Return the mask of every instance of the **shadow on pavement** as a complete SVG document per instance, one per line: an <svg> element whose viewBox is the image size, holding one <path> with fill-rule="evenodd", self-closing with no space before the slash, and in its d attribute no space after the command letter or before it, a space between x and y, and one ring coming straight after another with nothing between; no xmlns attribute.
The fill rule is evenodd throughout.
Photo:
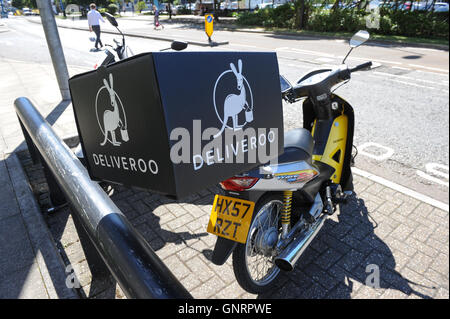
<svg viewBox="0 0 450 319"><path fill-rule="evenodd" d="M48 115L47 114L46 120L52 127L64 112L71 103L71 101L69 100L63 100L57 104Z"/></svg>
<svg viewBox="0 0 450 319"><path fill-rule="evenodd" d="M411 284L418 285L404 277L396 269L396 261L390 249L373 231L377 226L376 220L372 219L362 199L352 195L347 204L341 206L341 211L338 217L338 222L328 218L320 232L298 261L294 270L290 273L283 273L278 289L266 294L261 294L257 298L314 298L349 299L353 298L356 292L358 298L373 298L373 292L374 288L390 289L397 290L407 295L414 295L421 298L431 298L411 288ZM370 275L376 275L374 269L379 270L379 280ZM368 292L364 297L364 290Z"/></svg>

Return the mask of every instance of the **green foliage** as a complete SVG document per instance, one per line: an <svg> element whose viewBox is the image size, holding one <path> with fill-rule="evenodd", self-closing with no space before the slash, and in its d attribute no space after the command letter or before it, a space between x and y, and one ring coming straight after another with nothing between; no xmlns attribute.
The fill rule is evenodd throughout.
<svg viewBox="0 0 450 319"><path fill-rule="evenodd" d="M370 13L362 9L355 8L337 9L325 9L321 7L313 7L310 1L306 0L305 7L303 29L320 32L354 32L363 29L367 29L374 34L415 37L429 38L428 37L449 39L449 15L445 12L410 11L398 10L393 10L388 8L382 7L377 18L379 21L379 27L371 29L367 27L366 21L369 17ZM237 23L241 25L286 28L291 29L295 28L295 21L299 12L297 2L295 6L287 4L274 9L268 8L251 12L243 12L238 14L237 19Z"/></svg>
<svg viewBox="0 0 450 319"><path fill-rule="evenodd" d="M24 0L12 0L11 5L16 8L21 9L24 7Z"/></svg>
<svg viewBox="0 0 450 319"><path fill-rule="evenodd" d="M145 9L147 8L147 6L145 2L144 1L140 1L137 3L136 10L138 10L140 12Z"/></svg>
<svg viewBox="0 0 450 319"><path fill-rule="evenodd" d="M88 8L91 3L95 3L97 7L106 7L110 2L114 2L114 0L63 0L64 6L65 7L69 4L74 4L81 5L87 8ZM24 0L27 1L36 1L34 0ZM59 0L55 1L58 2L59 2Z"/></svg>
<svg viewBox="0 0 450 319"><path fill-rule="evenodd" d="M306 29L315 31L324 32L352 32L364 29L366 25L364 17L367 12L347 9L342 10L315 10L311 15Z"/></svg>
<svg viewBox="0 0 450 319"><path fill-rule="evenodd" d="M192 11L186 7L184 6L180 8L179 7L177 14L180 15L187 15L192 14Z"/></svg>
<svg viewBox="0 0 450 319"><path fill-rule="evenodd" d="M449 34L449 29L448 13L443 12L441 13L426 12L420 11L413 11L391 10L384 9L380 11L381 18L380 25L380 30L382 34L421 37L433 37L448 38Z"/></svg>
<svg viewBox="0 0 450 319"><path fill-rule="evenodd" d="M112 15L116 14L117 11L118 13L118 6L116 4L112 3L107 6L107 12L111 14Z"/></svg>
<svg viewBox="0 0 450 319"><path fill-rule="evenodd" d="M36 9L37 7L37 5L36 0L23 0L18 2L14 1L13 1L12 5L20 9L24 7L30 8L32 9Z"/></svg>
<svg viewBox="0 0 450 319"><path fill-rule="evenodd" d="M237 15L237 23L243 25L248 25L269 27L290 28L294 27L295 13L294 7L289 4L285 4L281 6L276 8L267 8L259 10L252 12L243 12Z"/></svg>

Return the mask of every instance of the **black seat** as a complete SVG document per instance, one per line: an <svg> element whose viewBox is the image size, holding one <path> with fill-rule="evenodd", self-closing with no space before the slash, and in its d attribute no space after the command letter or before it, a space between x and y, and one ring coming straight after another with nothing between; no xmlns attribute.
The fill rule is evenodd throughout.
<svg viewBox="0 0 450 319"><path fill-rule="evenodd" d="M309 131L303 128L295 129L289 131L284 134L284 149L291 148L296 148L305 151L311 158L313 151L314 145L314 141Z"/></svg>
<svg viewBox="0 0 450 319"><path fill-rule="evenodd" d="M310 132L305 129L301 128L288 131L284 135L284 152L278 159L278 163L286 163L298 161L305 161L311 163L312 154L314 146L314 142Z"/></svg>

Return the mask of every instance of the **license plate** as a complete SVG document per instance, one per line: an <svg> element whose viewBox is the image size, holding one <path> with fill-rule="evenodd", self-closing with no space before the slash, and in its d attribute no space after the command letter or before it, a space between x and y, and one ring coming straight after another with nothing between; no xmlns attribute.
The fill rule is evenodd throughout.
<svg viewBox="0 0 450 319"><path fill-rule="evenodd" d="M221 195L216 195L214 201L207 229L209 233L241 243L245 243L252 218L255 203L250 201L240 199Z"/></svg>

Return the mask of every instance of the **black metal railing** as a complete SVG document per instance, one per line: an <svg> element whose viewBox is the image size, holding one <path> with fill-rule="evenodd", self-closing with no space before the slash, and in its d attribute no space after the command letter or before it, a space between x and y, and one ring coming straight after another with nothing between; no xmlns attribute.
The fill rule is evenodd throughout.
<svg viewBox="0 0 450 319"><path fill-rule="evenodd" d="M128 221L120 210L97 183L91 180L86 169L64 142L58 137L50 126L27 98L17 98L14 104L24 133L27 144L33 160L40 159L44 167L50 187L57 187L61 195L70 205L73 218L76 222L78 231L83 233L84 241L88 238L93 249L97 266L100 262L105 264L128 298L177 298L190 299L191 295L160 259L146 241Z"/></svg>

